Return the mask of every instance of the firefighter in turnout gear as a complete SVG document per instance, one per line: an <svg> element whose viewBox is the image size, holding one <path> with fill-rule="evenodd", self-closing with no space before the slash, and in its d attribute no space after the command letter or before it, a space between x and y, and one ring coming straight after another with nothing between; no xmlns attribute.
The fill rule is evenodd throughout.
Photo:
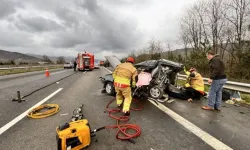
<svg viewBox="0 0 250 150"><path fill-rule="evenodd" d="M184 71L187 75L186 83L185 83L184 87L181 88L183 92L175 92L168 88L165 89L165 91L170 97L177 98L182 100L186 100L190 102L196 99L199 100L200 100L201 96L203 96L205 95L204 88L204 82L202 77L198 72L197 73L195 68L191 68L188 72L185 67L184 70Z"/></svg>
<svg viewBox="0 0 250 150"><path fill-rule="evenodd" d="M189 69L189 71L186 70L186 68L184 68L184 72L186 73L187 77L186 82L184 86L185 89L189 95L192 95L191 98L188 99L188 101L192 101L192 99L193 98L196 98L201 99L199 98L205 94L204 91L204 82L202 77L197 71L196 73L196 68L193 67Z"/></svg>
<svg viewBox="0 0 250 150"><path fill-rule="evenodd" d="M125 63L120 64L116 67L114 72L113 73L114 83L116 94L116 100L118 107L122 108L121 107L123 102L123 106L122 110L125 114L125 116L129 116L130 114L130 107L132 99L131 85L133 89L134 87L135 89L136 83L135 78L137 74L137 70L136 69L133 65L135 61L133 57L128 57Z"/></svg>

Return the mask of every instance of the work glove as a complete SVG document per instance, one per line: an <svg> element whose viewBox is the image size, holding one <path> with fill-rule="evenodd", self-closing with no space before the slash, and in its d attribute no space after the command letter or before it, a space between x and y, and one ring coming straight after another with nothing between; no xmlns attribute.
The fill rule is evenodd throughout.
<svg viewBox="0 0 250 150"><path fill-rule="evenodd" d="M190 72L186 70L186 67L184 65L184 70L185 74L189 76L190 74Z"/></svg>
<svg viewBox="0 0 250 150"><path fill-rule="evenodd" d="M183 66L184 72L187 72L185 65L184 68Z"/></svg>
<svg viewBox="0 0 250 150"><path fill-rule="evenodd" d="M132 82L132 88L136 88L136 82Z"/></svg>
<svg viewBox="0 0 250 150"><path fill-rule="evenodd" d="M183 86L186 87L190 87L190 85L191 84L187 83Z"/></svg>
<svg viewBox="0 0 250 150"><path fill-rule="evenodd" d="M134 80L132 83L132 87L135 88L136 86L136 84Z"/></svg>

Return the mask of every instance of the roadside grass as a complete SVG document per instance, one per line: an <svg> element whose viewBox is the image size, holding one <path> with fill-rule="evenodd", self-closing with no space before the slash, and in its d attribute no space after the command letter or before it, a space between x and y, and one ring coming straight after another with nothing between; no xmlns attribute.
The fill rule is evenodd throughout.
<svg viewBox="0 0 250 150"><path fill-rule="evenodd" d="M244 93L240 93L242 101L241 99L241 101L237 101L237 103L247 104L250 105L250 94ZM185 80L177 80L178 87L179 86L183 86L185 84ZM204 87L206 92L210 91L209 90L210 85L209 87L209 85L205 85L205 87Z"/></svg>
<svg viewBox="0 0 250 150"><path fill-rule="evenodd" d="M249 103L250 106L250 94L243 93L242 95L241 93L241 97L243 101L244 100L248 103Z"/></svg>
<svg viewBox="0 0 250 150"><path fill-rule="evenodd" d="M63 68L63 64L62 66L43 66L34 68L20 69L16 69L4 70L0 70L0 76L14 74L22 73L31 72L40 71L44 70L44 72L46 68L50 69L48 70L55 69Z"/></svg>

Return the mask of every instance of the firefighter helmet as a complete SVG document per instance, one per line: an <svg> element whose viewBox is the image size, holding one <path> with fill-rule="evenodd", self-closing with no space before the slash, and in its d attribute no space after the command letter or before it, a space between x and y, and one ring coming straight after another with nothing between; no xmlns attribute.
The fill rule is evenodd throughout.
<svg viewBox="0 0 250 150"><path fill-rule="evenodd" d="M134 58L132 57L128 57L127 60L127 62L130 62L134 64L135 62Z"/></svg>

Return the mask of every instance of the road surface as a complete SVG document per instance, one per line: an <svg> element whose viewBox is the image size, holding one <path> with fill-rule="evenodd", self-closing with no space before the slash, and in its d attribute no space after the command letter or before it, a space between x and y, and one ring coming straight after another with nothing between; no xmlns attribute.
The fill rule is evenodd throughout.
<svg viewBox="0 0 250 150"><path fill-rule="evenodd" d="M71 70L59 71L47 78L43 75L36 75L27 77L17 78L12 80L0 81L0 124L2 133L0 140L1 150L57 150L56 139L56 127L70 121L74 109L84 103L84 113L89 121L92 128L97 128L106 125L113 125L117 122L109 117L105 110L105 106L114 98L101 93L102 85L97 78L109 73L104 67L90 72L77 72L76 74ZM249 123L250 119L249 114L250 110L246 108L223 104L222 112L203 111L200 107L205 101L191 103L179 100L175 100L173 103L156 105L147 100L141 101L144 106L143 110L131 112L131 116L129 123L138 124L141 128L141 135L135 139L135 144L125 141L117 140L115 136L117 129L109 129L98 132L97 137L98 141L92 143L88 150L114 150L118 149L123 150L131 149L140 150L170 150L174 149L183 150L191 150L230 149L245 150L250 148L250 127ZM44 103L52 103L59 104L61 110L56 114L47 118L39 119L31 119L26 117L20 119L21 114L42 100L48 100ZM23 95L27 94L37 89L67 76L72 75L27 97L25 102L19 103L10 101L16 95L16 91L20 90ZM12 121L16 121L16 124L7 124ZM133 102L132 107L136 107ZM111 105L115 108L115 103ZM244 112L244 114L239 113Z"/></svg>

